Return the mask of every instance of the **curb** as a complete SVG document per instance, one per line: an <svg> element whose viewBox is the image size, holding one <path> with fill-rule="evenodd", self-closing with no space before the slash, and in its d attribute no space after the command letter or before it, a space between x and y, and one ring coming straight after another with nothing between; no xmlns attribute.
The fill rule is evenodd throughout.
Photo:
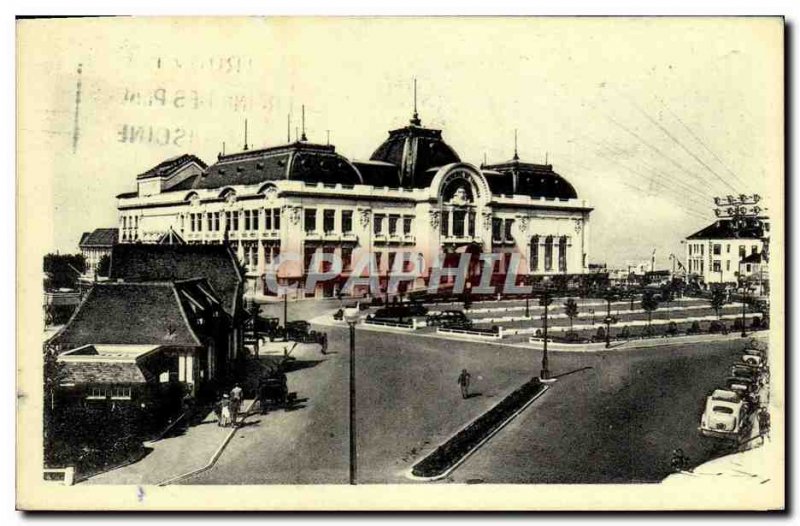
<svg viewBox="0 0 800 526"><path fill-rule="evenodd" d="M423 482L428 482L440 480L447 477L469 458L473 454L542 395L550 389L550 385L542 384L542 390L534 396L519 409L513 413L496 428L486 436L465 454L460 459L441 474L431 477L422 477L414 475L412 471L415 465L420 462L439 448L451 440L478 419L492 411L496 407L505 400L505 397L482 414L471 420L445 440L441 442L436 446L426 455L412 465L404 474L408 479Z"/></svg>
<svg viewBox="0 0 800 526"><path fill-rule="evenodd" d="M201 473L213 467L239 428L235 426L228 434L222 443L212 455L207 464L197 469L169 478L154 485L158 486L167 486ZM248 417L253 406L258 399L257 398L252 400L248 407L244 411L245 415L242 421L243 421Z"/></svg>

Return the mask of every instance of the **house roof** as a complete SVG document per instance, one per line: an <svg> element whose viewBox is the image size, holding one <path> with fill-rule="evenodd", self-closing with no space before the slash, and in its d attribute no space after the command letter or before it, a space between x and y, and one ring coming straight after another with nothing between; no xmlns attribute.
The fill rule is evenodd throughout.
<svg viewBox="0 0 800 526"><path fill-rule="evenodd" d="M134 384L147 382L147 376L139 365L135 362L78 362L71 361L62 363L63 376L61 380L61 384Z"/></svg>
<svg viewBox="0 0 800 526"><path fill-rule="evenodd" d="M372 154L370 161L383 163L395 167L393 171L368 166L368 171L380 177L382 186L413 188L425 188L429 187L435 174L434 168L461 161L459 155L442 139L442 131L421 126L419 119L415 116L410 125L389 132L389 136Z"/></svg>
<svg viewBox="0 0 800 526"><path fill-rule="evenodd" d="M142 383L146 382L150 373L145 371L139 363L139 359L163 347L160 346L145 345L86 345L60 354L58 360L62 365L64 376L61 382L79 384L83 383L108 384L131 383Z"/></svg>
<svg viewBox="0 0 800 526"><path fill-rule="evenodd" d="M67 323L48 343L75 347L91 344L136 345L200 346L201 342L196 334L191 322L194 318L185 298L179 293L184 289L197 286L195 282L173 283L169 282L122 283L105 282L96 284L92 287Z"/></svg>
<svg viewBox="0 0 800 526"><path fill-rule="evenodd" d="M137 175L137 179L142 179L152 177L167 177L173 174L188 164L193 163L197 163L203 170L208 166L199 158L191 154L183 154L165 160L141 174Z"/></svg>
<svg viewBox="0 0 800 526"><path fill-rule="evenodd" d="M235 316L241 305L241 297L244 285L244 276L235 255L227 245L170 245L148 244L117 244L112 251L109 279L130 282L167 281L204 278L222 302L223 309L231 316Z"/></svg>
<svg viewBox="0 0 800 526"><path fill-rule="evenodd" d="M81 248L110 248L118 242L118 229L114 228L98 228L91 232L84 232L78 245Z"/></svg>
<svg viewBox="0 0 800 526"><path fill-rule="evenodd" d="M523 162L516 158L504 163L481 166L493 194L512 195L525 195L535 198L543 197L553 199L572 199L577 198L577 193L574 187L564 178L553 170L551 165L542 165Z"/></svg>
<svg viewBox="0 0 800 526"><path fill-rule="evenodd" d="M334 146L315 144L303 141L297 141L287 145L251 150L225 155L220 155L216 163L210 166L192 180L191 189L213 189L237 185L252 185L269 181L288 180L297 180L309 183L348 184L360 184L362 180L360 173L349 160L337 153ZM188 190L188 183L182 183L168 190Z"/></svg>
<svg viewBox="0 0 800 526"><path fill-rule="evenodd" d="M732 220L728 219L721 219L687 237L688 240L703 239L759 239L764 237L763 221L756 221L750 222L742 228L736 228Z"/></svg>

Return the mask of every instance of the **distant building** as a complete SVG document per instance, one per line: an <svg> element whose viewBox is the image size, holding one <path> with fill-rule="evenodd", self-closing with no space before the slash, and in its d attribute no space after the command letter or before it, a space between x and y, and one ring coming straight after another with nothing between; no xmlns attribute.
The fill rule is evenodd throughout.
<svg viewBox="0 0 800 526"><path fill-rule="evenodd" d="M741 260L739 267L739 273L747 282L752 291L758 295L767 295L769 292L769 275L767 265L762 253L755 253L747 256Z"/></svg>
<svg viewBox="0 0 800 526"><path fill-rule="evenodd" d="M729 284L737 284L740 271L740 263L749 256L763 253L768 244L769 228L769 219L765 217L749 220L743 227L737 227L732 219L721 219L686 238L686 270L689 278L696 277L706 284L718 283Z"/></svg>
<svg viewBox="0 0 800 526"><path fill-rule="evenodd" d="M104 256L110 256L112 247L118 242L119 230L116 228L98 228L91 232L84 232L79 243L79 247L82 254L86 259L86 276L90 278L95 278L100 260Z"/></svg>
<svg viewBox="0 0 800 526"><path fill-rule="evenodd" d="M565 178L555 172L552 166L521 162L516 154L509 162L476 166L466 162L443 140L441 130L423 127L416 113L407 126L393 130L367 161L353 161L336 152L334 145L308 143L304 133L299 142L220 155L210 167L191 154L173 158L137 176L137 190L118 195L119 229L121 242L157 243L171 230L189 244L220 244L229 240L244 268L248 294L268 294L265 284L266 276L275 276L281 285L303 284L315 254L337 254L344 264L339 279L320 284L311 294L328 297L337 295L357 260L374 253L381 280L402 260L405 271L417 269L421 277L412 287L423 286L438 253L501 253L498 273L507 272L512 253L520 253L522 261L518 273L536 275L584 274L589 250L589 217L592 210ZM276 268L275 262L281 254L298 257Z"/></svg>

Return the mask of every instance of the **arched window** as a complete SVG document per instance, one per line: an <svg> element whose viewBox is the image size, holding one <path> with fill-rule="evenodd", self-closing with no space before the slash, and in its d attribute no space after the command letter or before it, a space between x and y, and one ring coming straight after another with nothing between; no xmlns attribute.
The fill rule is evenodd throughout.
<svg viewBox="0 0 800 526"><path fill-rule="evenodd" d="M530 256L529 267L531 272L535 272L539 270L539 247L540 239L538 235L534 235L531 239L530 244Z"/></svg>
<svg viewBox="0 0 800 526"><path fill-rule="evenodd" d="M552 267L553 245L553 236L548 236L545 238L544 259L544 271L551 271Z"/></svg>
<svg viewBox="0 0 800 526"><path fill-rule="evenodd" d="M567 272L567 236L561 236L559 239L559 253L558 258L559 272Z"/></svg>

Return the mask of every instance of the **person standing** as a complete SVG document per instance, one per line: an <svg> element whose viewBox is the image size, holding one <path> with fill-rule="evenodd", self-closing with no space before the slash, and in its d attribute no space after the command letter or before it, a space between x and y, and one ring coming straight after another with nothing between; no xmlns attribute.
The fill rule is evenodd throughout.
<svg viewBox="0 0 800 526"><path fill-rule="evenodd" d="M229 397L227 394L224 394L222 400L220 404L221 406L220 425L223 427L229 427L231 420L231 405Z"/></svg>
<svg viewBox="0 0 800 526"><path fill-rule="evenodd" d="M237 382L231 391L230 395L231 417L234 427L237 423L238 416L240 411L243 400L243 391Z"/></svg>
<svg viewBox="0 0 800 526"><path fill-rule="evenodd" d="M460 387L461 393L463 399L467 399L469 396L469 388L470 380L471 376L466 369L462 369L462 371L459 376L457 381Z"/></svg>

